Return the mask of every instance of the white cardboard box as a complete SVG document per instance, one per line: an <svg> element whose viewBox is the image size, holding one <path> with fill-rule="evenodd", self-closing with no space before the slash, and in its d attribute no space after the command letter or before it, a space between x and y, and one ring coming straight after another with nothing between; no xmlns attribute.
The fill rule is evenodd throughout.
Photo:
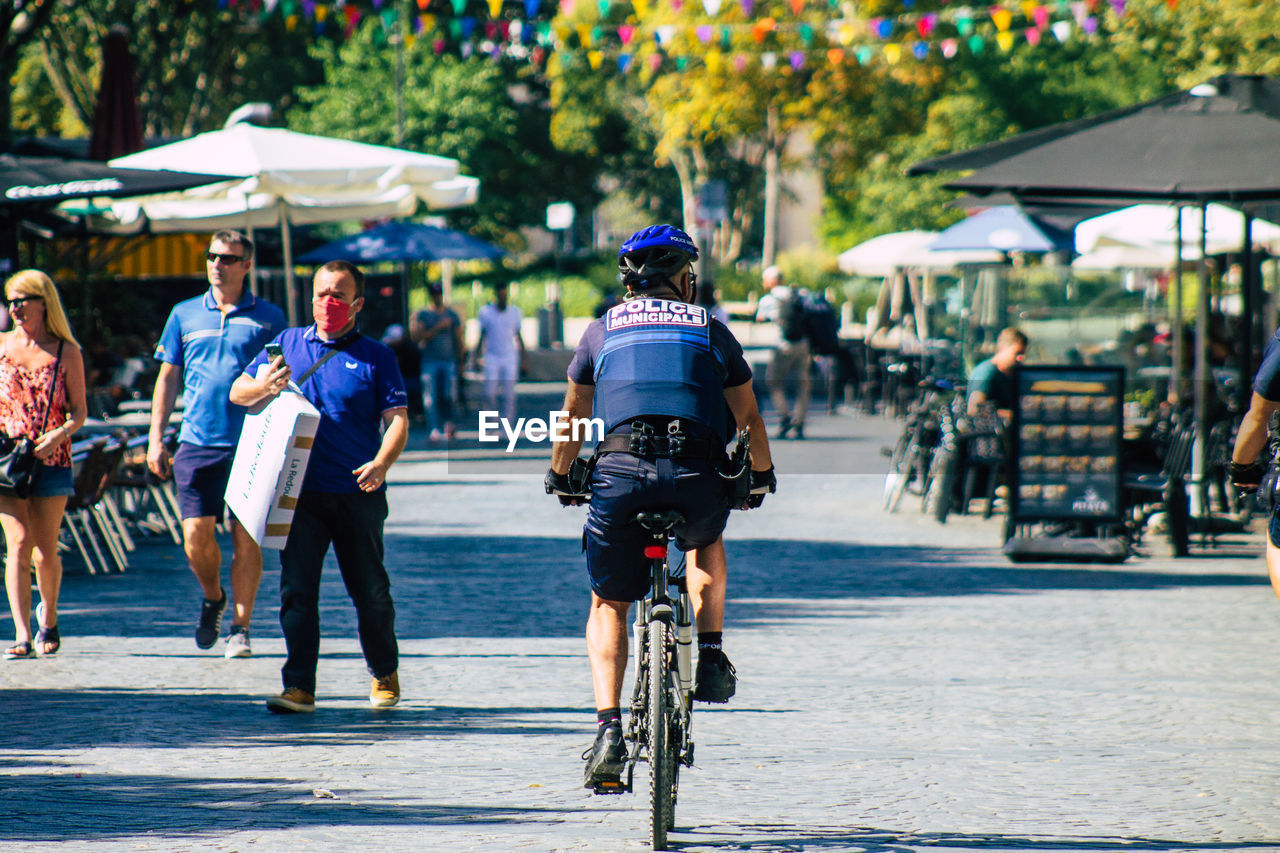
<svg viewBox="0 0 1280 853"><path fill-rule="evenodd" d="M242 525L262 548L282 549L287 539L321 415L308 400L296 391L287 390L273 399L263 408L249 410L237 447L225 496L226 503Z"/></svg>

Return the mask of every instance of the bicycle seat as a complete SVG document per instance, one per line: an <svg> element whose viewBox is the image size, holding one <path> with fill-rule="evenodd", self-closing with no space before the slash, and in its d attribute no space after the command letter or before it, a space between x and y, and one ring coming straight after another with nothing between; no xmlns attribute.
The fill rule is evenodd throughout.
<svg viewBox="0 0 1280 853"><path fill-rule="evenodd" d="M667 535L677 526L686 520L680 512L673 510L655 512L640 512L635 515L632 520L656 535Z"/></svg>

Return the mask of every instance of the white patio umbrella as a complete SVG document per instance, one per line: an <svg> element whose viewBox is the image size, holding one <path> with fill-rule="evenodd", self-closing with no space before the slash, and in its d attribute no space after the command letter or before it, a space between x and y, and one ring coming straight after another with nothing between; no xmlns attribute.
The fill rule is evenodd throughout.
<svg viewBox="0 0 1280 853"><path fill-rule="evenodd" d="M1002 263L1002 252L988 250L930 251L929 246L938 239L939 231L911 230L880 235L863 242L840 254L837 260L839 269L847 274L880 277L892 275L896 270L907 268L941 270L952 269L963 264Z"/></svg>
<svg viewBox="0 0 1280 853"><path fill-rule="evenodd" d="M1079 223L1076 227L1076 243L1078 251L1086 253L1108 246L1123 246L1165 251L1170 260L1178 244L1177 209L1174 205L1140 204L1114 211ZM1241 251L1245 216L1239 211L1221 204L1208 204L1204 225L1208 255ZM1202 224L1200 208L1186 208L1182 216L1183 258L1198 258ZM1252 237L1254 244L1280 244L1280 226L1256 218L1253 222Z"/></svg>
<svg viewBox="0 0 1280 853"><path fill-rule="evenodd" d="M1151 269L1168 270L1172 264L1174 248L1170 247L1159 249L1147 247L1112 244L1099 245L1091 251L1077 256L1071 263L1072 268L1078 271L1099 271L1133 269Z"/></svg>
<svg viewBox="0 0 1280 853"><path fill-rule="evenodd" d="M197 191L114 203L107 213L91 221L94 228L129 233L148 228L153 232L213 231L223 228L281 227L290 323L298 323L289 225L413 215L420 202L435 210L474 204L479 195L479 180L461 174L457 160L411 151L245 124L237 125L113 160L110 165L143 169L171 169L246 176L243 180L218 184Z"/></svg>

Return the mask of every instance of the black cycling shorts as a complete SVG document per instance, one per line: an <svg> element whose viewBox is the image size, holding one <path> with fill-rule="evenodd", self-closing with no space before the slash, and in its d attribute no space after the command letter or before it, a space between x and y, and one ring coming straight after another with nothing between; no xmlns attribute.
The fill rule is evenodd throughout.
<svg viewBox="0 0 1280 853"><path fill-rule="evenodd" d="M723 532L730 512L725 483L708 460L659 458L646 459L622 452L603 455L595 467L591 484L592 497L584 530L584 546L592 589L600 598L615 601L636 601L646 596L650 585L650 564L642 549L653 540L650 533L630 520L640 511L678 510L687 521L676 529L676 547L685 551L713 544Z"/></svg>

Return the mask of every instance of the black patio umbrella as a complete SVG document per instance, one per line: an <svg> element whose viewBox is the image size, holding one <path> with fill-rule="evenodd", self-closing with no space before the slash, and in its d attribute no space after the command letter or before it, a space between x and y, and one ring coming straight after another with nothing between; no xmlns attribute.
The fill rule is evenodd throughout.
<svg viewBox="0 0 1280 853"><path fill-rule="evenodd" d="M983 146L914 164L907 174L923 174L952 169L976 169L969 175L950 182L947 187L976 193L1009 192L1021 198L1058 198L1137 201L1170 201L1204 206L1213 201L1241 204L1280 200L1280 80L1257 75L1222 75L1192 89L1103 114L1047 127ZM1202 438L1207 434L1207 384L1208 268L1201 252L1200 270L1201 298L1197 318L1196 365L1196 412ZM1250 224L1246 217L1244 248L1247 280L1244 287L1246 327L1241 355L1241 394L1246 388L1257 327L1253 315L1257 287L1251 258Z"/></svg>
<svg viewBox="0 0 1280 853"><path fill-rule="evenodd" d="M1006 191L1024 198L1067 198L1237 202L1280 199L1280 79L1251 75L1223 75L1191 90L1079 120L1057 124L969 150L926 160L908 167L907 174L917 175L949 170L976 170L949 183L948 187L978 193Z"/></svg>
<svg viewBox="0 0 1280 853"><path fill-rule="evenodd" d="M48 157L31 157L0 153L0 209L19 210L26 206L52 206L71 199L102 197L118 198L172 192L238 178L234 176L214 175L164 170L123 169L111 167L99 162Z"/></svg>
<svg viewBox="0 0 1280 853"><path fill-rule="evenodd" d="M125 197L173 192L235 178L228 176L157 170L121 169L90 160L0 154L0 273L12 271L17 259L17 226L26 215L50 209L60 203L68 200L99 197Z"/></svg>
<svg viewBox="0 0 1280 853"><path fill-rule="evenodd" d="M103 162L135 152L143 148L143 131L135 80L135 69L126 32L123 27L114 27L104 40L102 72L94 115L89 151L90 158Z"/></svg>

